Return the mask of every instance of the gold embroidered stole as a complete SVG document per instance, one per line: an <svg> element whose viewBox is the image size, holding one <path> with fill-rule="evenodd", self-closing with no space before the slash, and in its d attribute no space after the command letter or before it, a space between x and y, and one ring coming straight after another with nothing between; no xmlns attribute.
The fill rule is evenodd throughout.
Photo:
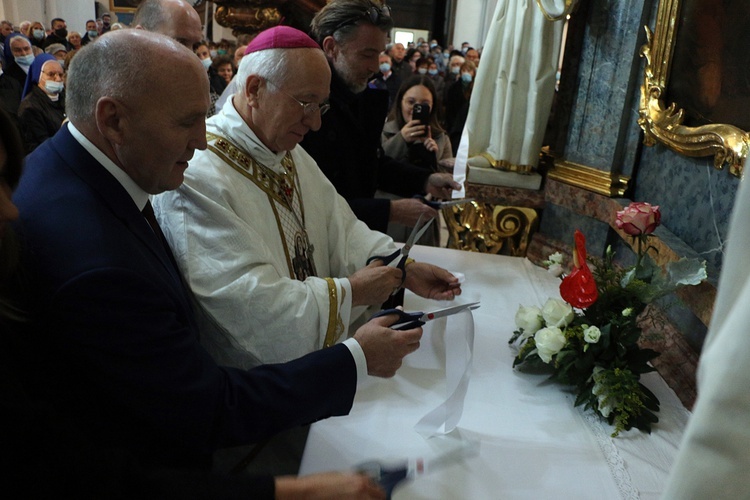
<svg viewBox="0 0 750 500"><path fill-rule="evenodd" d="M280 164L287 174L280 174L259 162L241 148L225 138L207 131L208 149L218 156L226 163L252 182L267 195L274 214L279 234L283 246L290 278L303 281L310 276L317 276L313 258L314 247L310 242L305 228L304 208L298 174L290 152L286 153ZM335 344L345 330L340 314L336 286L333 279L325 278L328 286L329 304L328 326L324 346L328 347Z"/></svg>

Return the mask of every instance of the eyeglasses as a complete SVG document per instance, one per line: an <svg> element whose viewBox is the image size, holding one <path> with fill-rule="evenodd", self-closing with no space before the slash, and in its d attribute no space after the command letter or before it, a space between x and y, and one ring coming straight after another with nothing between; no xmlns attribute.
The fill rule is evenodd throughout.
<svg viewBox="0 0 750 500"><path fill-rule="evenodd" d="M275 87L280 92L293 100L302 107L303 113L307 116L312 116L319 111L321 116L325 114L330 109L330 105L327 101L321 102L323 103L307 102L301 101L285 91L272 81L266 80L267 83Z"/></svg>
<svg viewBox="0 0 750 500"><path fill-rule="evenodd" d="M383 19L390 20L392 12L389 6L384 4L381 8L373 4L359 16L354 19L345 21L336 26L331 32L332 34L347 26L355 24L362 19L368 18L373 25L379 25Z"/></svg>

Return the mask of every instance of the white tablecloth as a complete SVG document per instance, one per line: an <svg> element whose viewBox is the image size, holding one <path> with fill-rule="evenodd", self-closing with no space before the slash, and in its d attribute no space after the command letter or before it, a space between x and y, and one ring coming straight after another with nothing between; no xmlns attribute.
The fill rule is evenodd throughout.
<svg viewBox="0 0 750 500"><path fill-rule="evenodd" d="M466 275L461 302L481 300L481 308L473 312L476 329L472 372L461 421L450 435L425 439L414 430L414 423L445 399L445 371L404 366L393 379L371 379L358 392L350 415L318 422L311 427L299 474L350 469L365 461L423 457L428 460L463 441L479 442L478 454L430 471L397 487L393 497L405 499L495 499L525 499L574 498L578 499L659 498L690 413L656 373L646 375L642 381L661 399L660 421L649 435L635 429L610 439L612 428L590 412L573 407L574 395L559 385L547 380L548 375L524 373L512 370L514 350L507 342L514 329L514 316L519 304L541 306L549 296L558 296L559 279L523 259L416 246L411 256ZM431 310L440 305L406 294L406 310Z"/></svg>

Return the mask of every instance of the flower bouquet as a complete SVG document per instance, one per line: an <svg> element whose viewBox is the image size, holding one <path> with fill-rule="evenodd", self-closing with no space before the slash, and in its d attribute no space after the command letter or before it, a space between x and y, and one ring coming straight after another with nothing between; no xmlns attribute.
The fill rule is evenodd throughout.
<svg viewBox="0 0 750 500"><path fill-rule="evenodd" d="M575 404L593 410L614 426L613 437L634 427L650 433L652 423L658 422L659 402L655 395L640 382L640 375L655 370L648 362L659 355L656 351L640 348L638 344L641 332L636 320L648 303L685 285L696 285L706 278L705 263L692 258L669 263L663 271L649 256L649 251L657 251L647 243L649 236L660 223L659 207L643 203L632 203L616 215L616 226L637 241L637 260L634 266L624 269L613 266L614 253L608 246L603 260L592 270L588 267L584 235L576 230L572 272L562 277L560 292L562 299L550 298L541 308L534 306L520 306L515 318L517 328L509 342L518 342L520 347L513 366L549 366L553 370L551 378L564 384L574 386L577 392ZM562 274L562 257L556 252L546 263L557 276Z"/></svg>

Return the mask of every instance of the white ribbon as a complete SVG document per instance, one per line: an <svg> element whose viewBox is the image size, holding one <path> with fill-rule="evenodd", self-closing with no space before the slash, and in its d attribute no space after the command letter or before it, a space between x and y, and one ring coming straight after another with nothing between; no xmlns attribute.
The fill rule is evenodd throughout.
<svg viewBox="0 0 750 500"><path fill-rule="evenodd" d="M469 382L473 356L474 332L474 324L472 312L468 309L449 317L428 322L425 326L420 349L407 359L410 366L422 368L445 368L446 380L446 400L422 417L414 428L421 435L426 438L441 434L447 434L457 427L462 415Z"/></svg>

